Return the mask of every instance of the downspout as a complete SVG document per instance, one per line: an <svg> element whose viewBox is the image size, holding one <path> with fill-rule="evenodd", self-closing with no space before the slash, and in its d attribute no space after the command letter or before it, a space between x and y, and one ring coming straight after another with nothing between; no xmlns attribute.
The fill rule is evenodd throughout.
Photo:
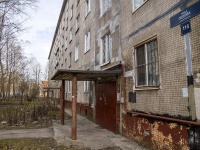
<svg viewBox="0 0 200 150"><path fill-rule="evenodd" d="M121 84L121 89L120 89L122 97L124 98L122 99L121 97L120 108L120 123L119 130L120 134L124 134L121 132L123 132L122 130L123 126L122 128L123 124L123 112L126 112L127 111L126 98L126 80L124 75L125 73L125 65L122 58L122 45L121 30L121 15L120 17L121 13L121 5L120 1L118 1L119 3L119 8L118 12L119 20L119 35L118 40L119 44L118 55L119 61L120 61L122 65L122 69L121 82L120 80Z"/></svg>

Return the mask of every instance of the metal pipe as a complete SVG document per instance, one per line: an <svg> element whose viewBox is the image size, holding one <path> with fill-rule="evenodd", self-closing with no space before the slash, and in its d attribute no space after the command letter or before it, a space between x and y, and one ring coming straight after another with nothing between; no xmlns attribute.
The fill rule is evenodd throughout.
<svg viewBox="0 0 200 150"><path fill-rule="evenodd" d="M61 125L64 125L64 111L65 103L64 99L65 85L65 80L62 80L61 90L60 94L61 92Z"/></svg>
<svg viewBox="0 0 200 150"><path fill-rule="evenodd" d="M159 119L163 120L172 121L185 124L190 125L200 126L200 122L196 122L184 120L172 118L167 117L159 116L148 114L136 112L131 112L127 111L127 113L133 114L139 116L147 117L150 118Z"/></svg>
<svg viewBox="0 0 200 150"><path fill-rule="evenodd" d="M122 65L122 78L123 84L122 82L123 90L124 103L124 107L125 113L127 111L127 107L126 96L126 79L124 75L125 75L125 67L123 63Z"/></svg>
<svg viewBox="0 0 200 150"><path fill-rule="evenodd" d="M77 140L77 112L76 108L77 100L77 75L73 75L72 82L72 133L71 131L72 135L70 136L72 136L72 140Z"/></svg>

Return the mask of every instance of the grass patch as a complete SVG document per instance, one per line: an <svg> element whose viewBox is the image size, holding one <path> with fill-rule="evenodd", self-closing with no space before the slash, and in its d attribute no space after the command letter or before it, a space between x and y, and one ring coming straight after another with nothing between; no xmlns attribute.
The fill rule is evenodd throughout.
<svg viewBox="0 0 200 150"><path fill-rule="evenodd" d="M67 147L60 145L58 145L56 141L52 138L36 138L32 139L14 139L4 140L0 140L0 149L3 150L12 150L10 149L17 150L85 150L83 149L75 148L71 147Z"/></svg>

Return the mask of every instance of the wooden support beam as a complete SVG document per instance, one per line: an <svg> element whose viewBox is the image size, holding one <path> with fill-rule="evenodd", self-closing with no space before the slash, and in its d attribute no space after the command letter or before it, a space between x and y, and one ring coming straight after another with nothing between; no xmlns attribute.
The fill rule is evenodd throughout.
<svg viewBox="0 0 200 150"><path fill-rule="evenodd" d="M64 125L64 116L65 102L64 98L65 88L65 80L62 80L61 91L61 125Z"/></svg>
<svg viewBox="0 0 200 150"><path fill-rule="evenodd" d="M77 99L77 76L75 75L73 75L72 82L72 132L70 133L72 133L71 137L72 135L72 140L77 140L77 113L76 115L77 111L76 109Z"/></svg>

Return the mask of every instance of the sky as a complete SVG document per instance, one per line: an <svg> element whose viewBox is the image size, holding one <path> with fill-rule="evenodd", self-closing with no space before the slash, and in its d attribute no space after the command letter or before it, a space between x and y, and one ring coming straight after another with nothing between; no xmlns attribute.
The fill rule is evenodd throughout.
<svg viewBox="0 0 200 150"><path fill-rule="evenodd" d="M37 4L38 8L36 10L32 11L29 10L28 12L31 16L31 17L24 26L30 28L20 36L20 39L24 41L29 41L30 43L25 46L24 50L26 55L28 56L32 56L36 57L37 61L42 65L43 71L48 61L48 57L55 30L56 30L57 23L62 5L63 0L37 0L39 1Z"/></svg>

